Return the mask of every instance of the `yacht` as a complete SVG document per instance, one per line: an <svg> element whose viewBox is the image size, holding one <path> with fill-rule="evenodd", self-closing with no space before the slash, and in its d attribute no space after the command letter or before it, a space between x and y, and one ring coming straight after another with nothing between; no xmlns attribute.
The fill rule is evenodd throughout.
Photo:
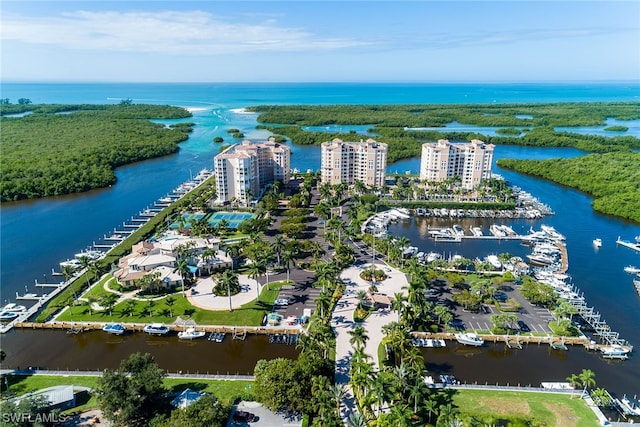
<svg viewBox="0 0 640 427"><path fill-rule="evenodd" d="M81 262L77 259L73 258L75 259L69 259L65 261L59 263L60 267L63 268L65 267L73 269L80 269L82 266Z"/></svg>
<svg viewBox="0 0 640 427"><path fill-rule="evenodd" d="M629 265L629 266L624 267L624 271L631 274L635 274L640 273L640 268L633 266Z"/></svg>
<svg viewBox="0 0 640 427"><path fill-rule="evenodd" d="M3 311L1 312L0 313L0 321L9 321L14 319L18 317L19 314L15 312Z"/></svg>
<svg viewBox="0 0 640 427"><path fill-rule="evenodd" d="M126 331L125 327L121 324L107 324L101 329L105 332L116 335L121 335Z"/></svg>
<svg viewBox="0 0 640 427"><path fill-rule="evenodd" d="M490 255L485 258L487 262L489 262L494 268L498 269L502 267L502 264L499 259L496 255Z"/></svg>
<svg viewBox="0 0 640 427"><path fill-rule="evenodd" d="M598 248L602 246L602 240L599 238L597 238L593 240L593 242L594 246Z"/></svg>
<svg viewBox="0 0 640 427"><path fill-rule="evenodd" d="M202 331L198 331L193 327L191 327L183 331L179 332L178 333L178 338L181 339L190 340L204 337L206 332Z"/></svg>
<svg viewBox="0 0 640 427"><path fill-rule="evenodd" d="M546 255L542 254L531 254L526 256L529 258L531 264L546 266L551 265L555 263L554 259Z"/></svg>
<svg viewBox="0 0 640 427"><path fill-rule="evenodd" d="M464 345L475 346L482 346L485 341L474 333L467 332L469 333L459 333L455 334L455 337L458 342Z"/></svg>
<svg viewBox="0 0 640 427"><path fill-rule="evenodd" d="M611 345L601 346L600 348L601 356L605 358L627 359L630 349L617 344L613 344Z"/></svg>
<svg viewBox="0 0 640 427"><path fill-rule="evenodd" d="M17 303L10 303L6 305L0 310L0 311L4 312L19 313L27 310L26 306L15 304Z"/></svg>
<svg viewBox="0 0 640 427"><path fill-rule="evenodd" d="M545 225L541 225L542 230L547 236L553 240L565 240L565 236L559 233L558 233L554 227Z"/></svg>
<svg viewBox="0 0 640 427"><path fill-rule="evenodd" d="M83 259L84 258L91 260L96 260L100 258L103 254L103 252L94 250L86 250L75 254L74 257L79 260Z"/></svg>
<svg viewBox="0 0 640 427"><path fill-rule="evenodd" d="M464 230L459 224L455 224L452 228L455 235L460 237L465 235Z"/></svg>
<svg viewBox="0 0 640 427"><path fill-rule="evenodd" d="M169 333L170 331L169 327L164 325L160 323L154 323L152 324L146 325L143 329L144 332L153 335L165 335Z"/></svg>

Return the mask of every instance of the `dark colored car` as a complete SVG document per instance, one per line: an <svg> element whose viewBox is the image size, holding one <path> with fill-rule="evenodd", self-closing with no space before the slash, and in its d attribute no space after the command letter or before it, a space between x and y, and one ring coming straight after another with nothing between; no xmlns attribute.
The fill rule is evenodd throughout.
<svg viewBox="0 0 640 427"><path fill-rule="evenodd" d="M252 413L240 410L237 410L233 415L232 419L236 422L253 422L255 419L255 415Z"/></svg>
<svg viewBox="0 0 640 427"><path fill-rule="evenodd" d="M465 325L464 321L458 319L454 319L448 323L449 326L453 328L458 329L460 330L465 329Z"/></svg>
<svg viewBox="0 0 640 427"><path fill-rule="evenodd" d="M528 326L524 321L520 320L519 319L518 324L519 328L521 332L530 332L530 328Z"/></svg>

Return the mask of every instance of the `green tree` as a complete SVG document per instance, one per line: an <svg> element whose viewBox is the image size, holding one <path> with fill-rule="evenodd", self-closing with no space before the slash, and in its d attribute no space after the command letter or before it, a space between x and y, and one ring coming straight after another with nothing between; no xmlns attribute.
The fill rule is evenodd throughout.
<svg viewBox="0 0 640 427"><path fill-rule="evenodd" d="M175 303L176 301L176 297L173 295L169 295L165 297L164 301L167 306L169 310L169 316L172 317L173 317L172 312L172 307Z"/></svg>
<svg viewBox="0 0 640 427"><path fill-rule="evenodd" d="M200 427L204 426L217 427L221 427L226 426L229 416L230 409L221 402L213 395L207 394L194 403L183 409L177 409L172 412L170 418L163 425L166 427Z"/></svg>
<svg viewBox="0 0 640 427"><path fill-rule="evenodd" d="M165 373L157 364L150 354L133 353L128 359L123 360L117 370L106 369L97 382L97 397L99 406L106 418L118 425L144 425L160 407L164 391L163 380Z"/></svg>

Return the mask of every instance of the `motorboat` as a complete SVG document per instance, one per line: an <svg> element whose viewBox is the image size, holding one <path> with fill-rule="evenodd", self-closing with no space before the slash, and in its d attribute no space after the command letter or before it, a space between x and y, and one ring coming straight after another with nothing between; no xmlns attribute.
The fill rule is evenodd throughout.
<svg viewBox="0 0 640 427"><path fill-rule="evenodd" d="M478 347L484 345L484 340L475 334L476 333L467 332L465 333L456 333L455 336L456 340L461 344L470 346L474 346Z"/></svg>
<svg viewBox="0 0 640 427"><path fill-rule="evenodd" d="M152 323L154 324L150 324L146 325L143 329L143 332L153 335L165 335L169 333L171 329L167 326L160 323Z"/></svg>
<svg viewBox="0 0 640 427"><path fill-rule="evenodd" d="M629 348L616 344L606 345L600 347L601 356L605 358L627 359L630 350Z"/></svg>
<svg viewBox="0 0 640 427"><path fill-rule="evenodd" d="M547 236L553 240L565 240L565 236L556 231L554 227L546 225L541 225L542 230Z"/></svg>
<svg viewBox="0 0 640 427"><path fill-rule="evenodd" d="M122 335L126 331L125 327L121 324L108 324L106 325L101 329L105 332L115 335Z"/></svg>
<svg viewBox="0 0 640 427"><path fill-rule="evenodd" d="M624 267L624 271L630 274L635 274L640 273L640 268L633 266L629 265L629 266Z"/></svg>
<svg viewBox="0 0 640 427"><path fill-rule="evenodd" d="M10 303L6 305L0 310L0 311L5 312L19 313L27 310L26 306L15 304L17 303Z"/></svg>
<svg viewBox="0 0 640 427"><path fill-rule="evenodd" d="M197 331L194 327L190 327L183 331L179 332L178 333L178 338L180 339L191 340L204 337L206 333L203 331Z"/></svg>
<svg viewBox="0 0 640 427"><path fill-rule="evenodd" d="M491 264L494 268L498 269L502 267L502 264L498 257L495 255L490 255L485 258L487 262Z"/></svg>
<svg viewBox="0 0 640 427"><path fill-rule="evenodd" d="M81 262L77 259L73 258L75 259L69 259L65 261L60 262L59 264L61 268L65 268L65 267L73 269L80 269L82 266Z"/></svg>
<svg viewBox="0 0 640 427"><path fill-rule="evenodd" d="M602 246L602 240L599 238L597 238L593 240L593 245L598 248Z"/></svg>
<svg viewBox="0 0 640 427"><path fill-rule="evenodd" d="M18 317L19 314L15 312L2 311L1 313L0 311L0 321L10 321Z"/></svg>
<svg viewBox="0 0 640 427"><path fill-rule="evenodd" d="M531 255L527 255L527 256L532 264L547 266L555 263L554 259L548 256L541 254L529 254Z"/></svg>
<svg viewBox="0 0 640 427"><path fill-rule="evenodd" d="M86 250L75 254L74 257L79 260L82 260L83 258L91 260L96 260L100 258L103 254L103 252L94 250Z"/></svg>

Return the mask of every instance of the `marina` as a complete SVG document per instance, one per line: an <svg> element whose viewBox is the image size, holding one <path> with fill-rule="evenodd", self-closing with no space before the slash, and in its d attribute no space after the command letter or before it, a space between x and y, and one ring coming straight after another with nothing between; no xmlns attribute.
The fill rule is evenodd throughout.
<svg viewBox="0 0 640 427"><path fill-rule="evenodd" d="M96 244L94 240L93 245L82 251L75 254L73 259L69 259L60 263L61 269L68 268L73 272L73 276L67 280L59 283L41 283L40 285L36 279L36 287L43 288L54 288L50 292L42 294L32 293L27 293L20 295L16 292L16 300L32 301L36 303L27 309L17 313L17 316L7 315L5 319L2 319L5 323L0 324L0 333L6 333L12 329L15 325L26 322L30 317L34 315L53 298L61 292L80 275L84 274L88 267L83 265L83 259L94 261L105 256L107 252L115 247L128 237L136 230L148 221L142 221L134 222L132 217L133 224L129 224L123 223L123 227L130 229L125 230L120 230L114 229L114 234L109 237L105 235L103 239L103 243ZM206 169L202 169L195 178L189 181L187 187L191 191L207 180L212 175L212 171ZM174 194L175 200L183 197L186 193ZM52 268L52 275L60 275L63 273L57 273ZM106 253L101 249L107 249ZM106 243L112 241L116 243Z"/></svg>

